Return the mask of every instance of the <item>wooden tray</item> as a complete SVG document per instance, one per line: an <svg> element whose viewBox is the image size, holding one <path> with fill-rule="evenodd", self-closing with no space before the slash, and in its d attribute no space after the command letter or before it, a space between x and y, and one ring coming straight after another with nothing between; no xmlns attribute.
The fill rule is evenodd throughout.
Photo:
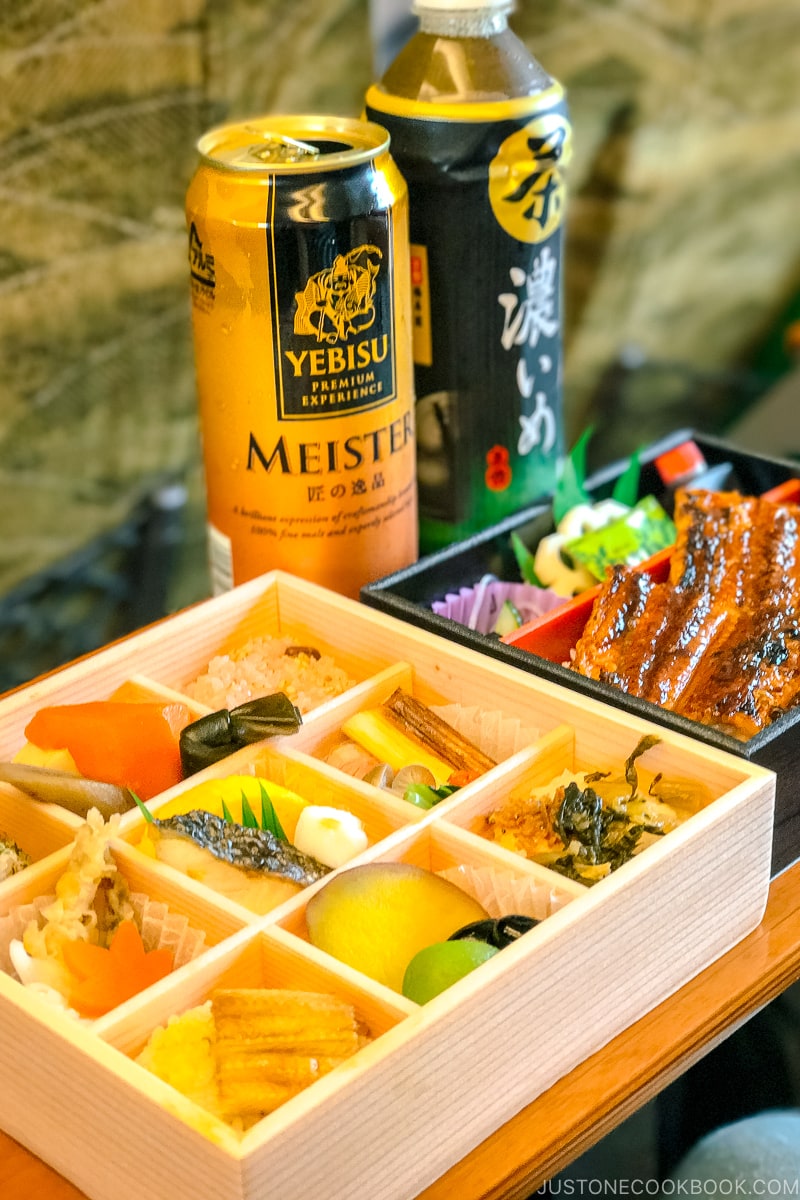
<svg viewBox="0 0 800 1200"><path fill-rule="evenodd" d="M404 1200L418 1193L533 1098L695 975L755 927L764 911L769 880L775 778L764 769L586 698L276 571L153 627L0 701L0 750L7 759L21 746L27 721L42 705L105 698L122 682L136 676L159 694L179 693L220 647L240 644L251 636L284 633L331 652L357 685L308 714L298 735L247 748L150 802L152 810L204 777L251 772L348 803L363 818L371 843L357 861L404 861L439 871L456 866L484 866L537 880L549 892L550 915L525 937L422 1008L317 950L308 942L304 910L318 883L261 918L141 854L134 845L144 826L138 810L124 816L112 853L132 888L164 902L206 933L206 948L196 959L90 1026L77 1024L0 971L0 1126L96 1200L260 1200L264 1197ZM204 999L218 984L329 989L355 1005L375 1041L241 1136L132 1061L156 1025ZM648 753L649 767L704 782L714 797L707 807L591 889L511 854L476 833L478 819L513 789L546 782L566 768L619 767L644 732L658 732L662 743ZM319 751L350 712L380 700L400 681L426 703L480 704L481 710L519 717L531 739L485 775L427 813L341 774L320 760ZM79 820L0 784L0 827L28 845L35 864L0 885L0 920L17 904L48 892L65 865Z"/></svg>

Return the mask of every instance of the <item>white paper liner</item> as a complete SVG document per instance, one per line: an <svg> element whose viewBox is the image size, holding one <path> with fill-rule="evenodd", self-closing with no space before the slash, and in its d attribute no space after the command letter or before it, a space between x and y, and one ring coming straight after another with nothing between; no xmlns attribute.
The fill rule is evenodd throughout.
<svg viewBox="0 0 800 1200"><path fill-rule="evenodd" d="M482 634L492 633L503 604L508 600L516 607L525 623L549 612L565 603L565 598L548 589L542 589L530 584L499 581L494 575L485 575L476 585L460 588L458 593L448 593L443 600L432 602L431 609L435 614L446 617Z"/></svg>
<svg viewBox="0 0 800 1200"><path fill-rule="evenodd" d="M444 720L496 762L501 762L536 741L540 732L533 727L525 726L518 717L506 717L502 712L485 710L476 705L467 707L457 704L438 706L431 706L431 710Z"/></svg>
<svg viewBox="0 0 800 1200"><path fill-rule="evenodd" d="M457 885L485 908L490 917L494 919L513 914L523 915L538 920L543 920L560 909L569 901L570 897L560 891L557 887L528 876L517 876L494 867L477 867L464 864L438 872L441 877Z"/></svg>
<svg viewBox="0 0 800 1200"><path fill-rule="evenodd" d="M173 952L173 971L193 960L204 949L205 933L190 926L187 917L171 912L165 903L153 901L143 894L134 893L128 896L138 922L145 950L168 949Z"/></svg>

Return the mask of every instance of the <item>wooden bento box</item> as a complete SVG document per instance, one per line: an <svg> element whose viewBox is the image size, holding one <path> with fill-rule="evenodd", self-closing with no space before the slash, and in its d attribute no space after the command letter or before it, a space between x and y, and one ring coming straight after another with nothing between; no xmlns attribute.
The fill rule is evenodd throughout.
<svg viewBox="0 0 800 1200"><path fill-rule="evenodd" d="M421 1007L309 943L305 910L328 876L261 917L142 853L136 843L146 825L138 809L123 815L110 851L132 890L164 904L206 935L200 955L92 1023L80 1022L50 1006L5 969L0 972L0 1126L96 1200L300 1200L315 1195L357 1200L409 1200L543 1091L693 977L758 925L768 895L775 778L767 770L631 716L282 573L272 573L168 619L0 701L0 748L5 761L17 753L32 715L44 706L103 699L132 678L159 697L177 696L217 652L256 637L283 634L332 654L355 684L307 713L297 734L247 746L148 802L152 811L202 780L253 773L331 804L344 798L364 822L370 844L351 864L407 862L434 871L488 869L541 895L544 919L512 945ZM329 992L351 1003L373 1038L352 1057L241 1134L134 1061L153 1030L188 1008L201 1004L217 986L294 988ZM646 755L651 770L704 784L709 802L685 822L591 888L519 856L477 833L480 818L512 792L547 783L564 770L618 768L646 732L661 739ZM522 745L475 781L426 811L323 763L319 752L349 714L382 701L399 685L428 705L458 704L521 723ZM27 847L34 864L0 883L0 925L19 906L51 892L67 862L81 819L1 784L0 829Z"/></svg>

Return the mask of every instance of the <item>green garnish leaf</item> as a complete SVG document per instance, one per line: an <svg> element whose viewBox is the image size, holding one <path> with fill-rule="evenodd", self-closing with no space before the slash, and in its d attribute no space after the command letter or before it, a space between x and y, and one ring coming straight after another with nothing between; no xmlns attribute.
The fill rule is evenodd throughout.
<svg viewBox="0 0 800 1200"><path fill-rule="evenodd" d="M265 785L262 780L260 788L262 810L261 817L261 826L264 831L271 832L274 836L288 844L288 837L283 829L273 804L270 799Z"/></svg>
<svg viewBox="0 0 800 1200"><path fill-rule="evenodd" d="M130 791L131 796L141 811L145 819L149 823L154 823L155 819L153 815L141 799L137 796L135 792Z"/></svg>
<svg viewBox="0 0 800 1200"><path fill-rule="evenodd" d="M594 428L590 426L584 432L573 447L564 463L553 497L553 516L557 526L569 510L579 505L589 503L590 499L584 487L586 475L586 449Z"/></svg>
<svg viewBox="0 0 800 1200"><path fill-rule="evenodd" d="M244 790L242 790L242 825L247 828L259 828L259 823L251 807Z"/></svg>
<svg viewBox="0 0 800 1200"><path fill-rule="evenodd" d="M534 556L516 532L511 533L511 542L522 580L527 583L541 588L545 586L538 578L534 569Z"/></svg>
<svg viewBox="0 0 800 1200"><path fill-rule="evenodd" d="M226 822L231 823L236 823L233 816L228 807L224 799L222 801L222 808L223 816Z"/></svg>
<svg viewBox="0 0 800 1200"><path fill-rule="evenodd" d="M613 499L632 508L637 504L641 467L638 450L631 457L625 470L615 483L612 494Z"/></svg>

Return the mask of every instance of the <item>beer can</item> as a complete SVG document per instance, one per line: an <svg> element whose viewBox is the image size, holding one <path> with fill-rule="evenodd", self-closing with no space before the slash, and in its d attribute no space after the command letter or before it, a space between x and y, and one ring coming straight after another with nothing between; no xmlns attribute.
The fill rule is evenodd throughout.
<svg viewBox="0 0 800 1200"><path fill-rule="evenodd" d="M215 594L277 567L355 598L364 584L416 561L418 544L407 186L391 158L387 131L370 122L327 116L268 116L210 129L198 142L200 162L186 195L194 346L206 489L208 549Z"/></svg>

